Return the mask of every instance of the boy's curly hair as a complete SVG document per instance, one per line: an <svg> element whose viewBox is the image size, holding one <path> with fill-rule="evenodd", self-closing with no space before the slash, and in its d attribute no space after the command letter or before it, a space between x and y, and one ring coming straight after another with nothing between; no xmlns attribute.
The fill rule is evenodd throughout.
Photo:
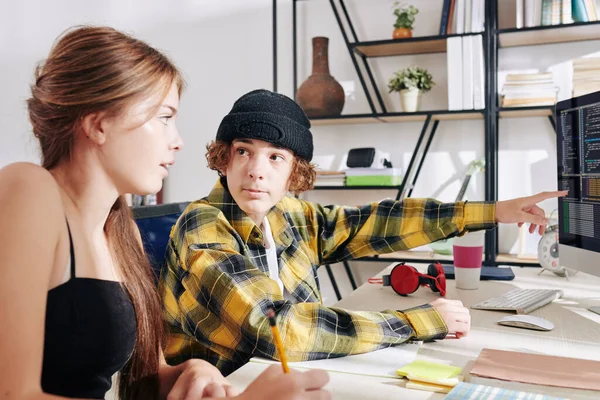
<svg viewBox="0 0 600 400"><path fill-rule="evenodd" d="M316 176L315 166L308 161L304 159L294 156L291 174L288 183L288 190L297 195L305 191L310 190L314 187L314 183ZM228 165L231 152L231 144L223 141L213 141L207 145L206 157L208 162L208 167L213 170L217 171L220 177L224 176L222 172L226 170Z"/></svg>

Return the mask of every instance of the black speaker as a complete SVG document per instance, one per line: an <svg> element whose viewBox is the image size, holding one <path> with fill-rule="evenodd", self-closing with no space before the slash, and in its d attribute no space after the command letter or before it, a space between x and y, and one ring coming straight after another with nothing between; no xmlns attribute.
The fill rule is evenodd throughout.
<svg viewBox="0 0 600 400"><path fill-rule="evenodd" d="M375 148L356 148L350 150L348 154L347 163L347 167L352 168L366 167L370 167L373 163L375 156L376 151Z"/></svg>
<svg viewBox="0 0 600 400"><path fill-rule="evenodd" d="M349 150L346 164L348 168L391 168L392 166L391 162L385 158L390 156L374 148L355 148L350 150Z"/></svg>

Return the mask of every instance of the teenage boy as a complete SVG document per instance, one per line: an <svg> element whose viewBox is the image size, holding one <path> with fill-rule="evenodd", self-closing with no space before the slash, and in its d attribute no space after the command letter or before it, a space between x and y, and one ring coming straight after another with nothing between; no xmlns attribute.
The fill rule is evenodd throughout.
<svg viewBox="0 0 600 400"><path fill-rule="evenodd" d="M385 200L360 207L323 206L286 195L290 192L297 194L312 188L315 174L312 164L313 144L309 120L299 106L286 96L265 90L256 90L241 96L221 122L215 141L208 146L207 156L209 167L217 171L220 178L208 196L189 205L173 228L167 252L167 265L161 275L161 294L170 335L165 354L170 363L179 363L191 358L205 358L227 375L241 366L253 356L276 358L266 312L273 306L289 361L313 360L368 352L402 343L410 339L426 340L443 339L448 332L466 336L470 328L470 314L460 301L442 299L404 311L358 312L323 306L316 270L320 265L411 248L470 231L493 228L498 223L532 223L531 231L539 226L541 233L546 223L544 213L535 203L566 193L548 193L502 202L461 202L444 204L432 199Z"/></svg>

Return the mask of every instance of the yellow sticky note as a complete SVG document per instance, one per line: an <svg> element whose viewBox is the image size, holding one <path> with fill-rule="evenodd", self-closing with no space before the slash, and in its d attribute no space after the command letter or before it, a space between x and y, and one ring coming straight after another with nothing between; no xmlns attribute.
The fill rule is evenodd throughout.
<svg viewBox="0 0 600 400"><path fill-rule="evenodd" d="M452 387L456 386L459 382L463 381L463 375L458 375L452 378L444 379L432 379L424 377L416 376L410 374L406 376L410 381L422 383L426 383L435 385L440 386L447 386Z"/></svg>
<svg viewBox="0 0 600 400"><path fill-rule="evenodd" d="M427 391L441 393L448 393L454 388L447 386L442 386L426 383L410 381L406 383L406 388L411 389Z"/></svg>
<svg viewBox="0 0 600 400"><path fill-rule="evenodd" d="M416 377L422 377L427 379L430 381L434 381L451 378L461 373L463 368L421 360L417 360L401 368L396 371L399 376L405 376L410 375Z"/></svg>

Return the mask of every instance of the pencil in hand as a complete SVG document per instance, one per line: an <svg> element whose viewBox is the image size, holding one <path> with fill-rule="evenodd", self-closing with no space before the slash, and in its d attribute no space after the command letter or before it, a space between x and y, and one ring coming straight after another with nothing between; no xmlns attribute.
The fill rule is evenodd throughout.
<svg viewBox="0 0 600 400"><path fill-rule="evenodd" d="M284 373L290 373L289 368L287 364L287 360L281 340L279 332L276 323L275 312L272 307L267 314L269 321L276 349L280 359Z"/></svg>

